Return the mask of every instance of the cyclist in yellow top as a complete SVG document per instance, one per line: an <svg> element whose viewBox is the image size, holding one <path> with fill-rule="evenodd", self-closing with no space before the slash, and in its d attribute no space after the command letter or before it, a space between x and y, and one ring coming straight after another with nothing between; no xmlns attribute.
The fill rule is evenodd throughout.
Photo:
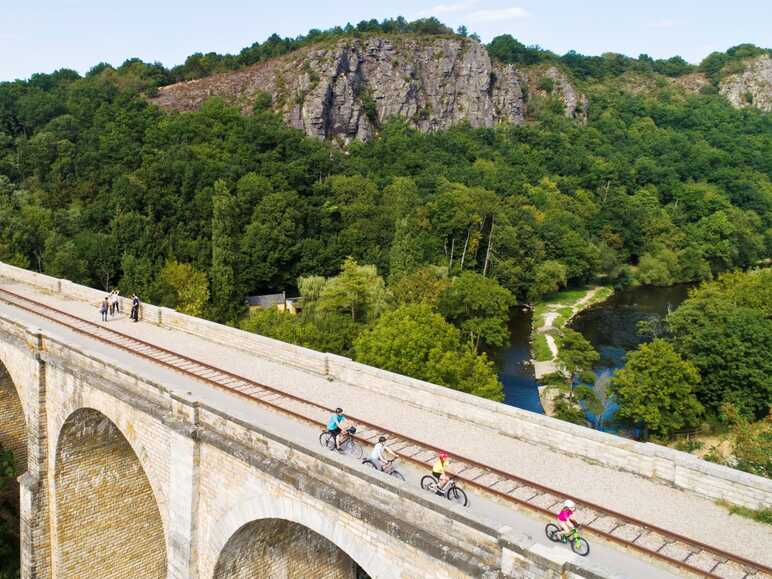
<svg viewBox="0 0 772 579"><path fill-rule="evenodd" d="M438 490L442 492L449 479L445 469L448 467L450 461L447 452L443 451L439 451L438 458L434 464L432 470L433 475L438 482Z"/></svg>

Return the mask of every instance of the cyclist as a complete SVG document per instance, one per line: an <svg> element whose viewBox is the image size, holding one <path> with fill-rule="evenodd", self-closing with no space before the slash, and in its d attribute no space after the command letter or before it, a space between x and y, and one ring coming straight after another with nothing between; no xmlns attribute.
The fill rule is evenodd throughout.
<svg viewBox="0 0 772 579"><path fill-rule="evenodd" d="M571 518L571 517L576 510L575 502L569 499L563 502L561 510L557 516L558 524L562 530L561 539L565 542L567 538L578 524L576 521Z"/></svg>
<svg viewBox="0 0 772 579"><path fill-rule="evenodd" d="M369 460L380 470L384 472L387 465L399 456L386 445L387 440L385 436L380 436L377 444L375 444L369 456ZM391 455L391 460L387 456Z"/></svg>
<svg viewBox="0 0 772 579"><path fill-rule="evenodd" d="M338 436L342 431L342 425L346 419L341 408L339 406L332 415L328 418L327 427L328 431L332 436L335 443L336 450L340 452L340 445L342 441Z"/></svg>
<svg viewBox="0 0 772 579"><path fill-rule="evenodd" d="M447 452L441 450L438 454L438 458L434 464L432 470L433 475L438 482L438 492L442 493L449 480L446 471L450 461Z"/></svg>

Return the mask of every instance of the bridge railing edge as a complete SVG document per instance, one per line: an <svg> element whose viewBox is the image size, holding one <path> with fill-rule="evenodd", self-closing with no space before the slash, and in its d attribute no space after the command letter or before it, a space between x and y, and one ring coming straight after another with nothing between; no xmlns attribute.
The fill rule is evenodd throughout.
<svg viewBox="0 0 772 579"><path fill-rule="evenodd" d="M275 361L281 362L315 374L341 380L366 390L378 392L428 411L438 412L437 396L444 399L443 413L453 418L475 422L501 433L612 468L634 473L693 493L714 500L720 499L754 509L772 506L772 480L702 460L683 452L649 443L641 443L487 400L440 386L355 362L342 356L318 352L149 304L144 305L146 319L166 327L186 332ZM77 299L96 303L103 297L104 292L0 262L0 275L29 285Z"/></svg>

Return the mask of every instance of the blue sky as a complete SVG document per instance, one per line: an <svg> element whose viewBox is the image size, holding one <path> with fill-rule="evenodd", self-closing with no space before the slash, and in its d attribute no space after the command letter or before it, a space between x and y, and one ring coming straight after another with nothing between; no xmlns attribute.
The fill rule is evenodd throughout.
<svg viewBox="0 0 772 579"><path fill-rule="evenodd" d="M455 27L463 23L485 41L508 32L526 44L536 44L562 54L572 48L587 55L611 51L636 56L643 52L657 58L679 54L691 62L699 62L706 54L744 42L772 48L772 0L640 0L633 2L626 0L397 0L383 2L340 0L269 1L131 0L118 3L92 0L39 0L8 3L2 7L0 30L0 81L27 77L36 72L49 72L66 66L82 73L101 61L117 64L132 56L170 66L181 63L193 52L235 52L276 32L283 36L297 36L312 28L324 28L367 19L404 15L408 20L431 15Z"/></svg>

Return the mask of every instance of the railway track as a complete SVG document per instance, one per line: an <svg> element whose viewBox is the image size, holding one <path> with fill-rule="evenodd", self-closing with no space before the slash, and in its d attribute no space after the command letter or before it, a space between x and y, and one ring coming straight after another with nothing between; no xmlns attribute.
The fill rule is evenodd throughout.
<svg viewBox="0 0 772 579"><path fill-rule="evenodd" d="M456 477L466 487L546 515L554 515L562 502L569 497L579 505L576 517L585 530L605 539L700 576L733 579L753 579L772 578L772 569L759 563L688 538L523 478L450 452ZM303 422L322 426L331 409L162 347L74 315L6 289L0 289L0 300L77 332L198 380L257 402ZM356 436L362 443L371 444L381 435L389 436L391 446L403 459L426 468L435 460L439 448L350 415L350 419L360 425Z"/></svg>

